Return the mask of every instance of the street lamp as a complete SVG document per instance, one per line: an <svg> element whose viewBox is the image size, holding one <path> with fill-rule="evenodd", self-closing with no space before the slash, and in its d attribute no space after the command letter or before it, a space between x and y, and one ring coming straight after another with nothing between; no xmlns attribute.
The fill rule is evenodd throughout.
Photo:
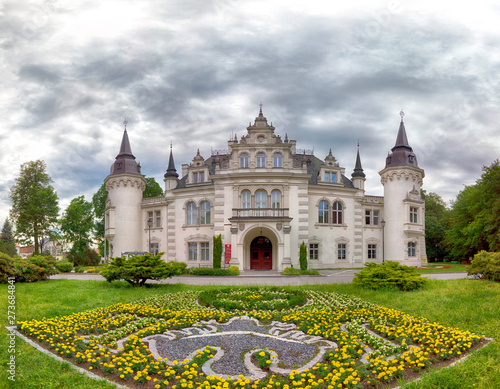
<svg viewBox="0 0 500 389"><path fill-rule="evenodd" d="M381 221L382 231L382 256L383 264L385 261L385 229L386 221L384 220Z"/></svg>
<svg viewBox="0 0 500 389"><path fill-rule="evenodd" d="M147 225L148 225L149 233L148 250L148 252L151 252L151 227L153 226L153 222L152 218L148 218Z"/></svg>

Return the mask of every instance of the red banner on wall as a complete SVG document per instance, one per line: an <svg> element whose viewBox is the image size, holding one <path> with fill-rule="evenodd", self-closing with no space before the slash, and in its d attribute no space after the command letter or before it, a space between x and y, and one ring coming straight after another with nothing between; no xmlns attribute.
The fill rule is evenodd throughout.
<svg viewBox="0 0 500 389"><path fill-rule="evenodd" d="M231 244L225 244L225 263L227 266L230 262L231 256Z"/></svg>

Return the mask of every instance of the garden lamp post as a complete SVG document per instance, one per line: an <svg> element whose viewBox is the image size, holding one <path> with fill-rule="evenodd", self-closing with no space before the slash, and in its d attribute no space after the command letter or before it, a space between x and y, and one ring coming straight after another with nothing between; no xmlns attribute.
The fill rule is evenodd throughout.
<svg viewBox="0 0 500 389"><path fill-rule="evenodd" d="M147 225L148 225L149 233L148 250L148 252L151 252L151 228L153 224L152 218L148 218Z"/></svg>
<svg viewBox="0 0 500 389"><path fill-rule="evenodd" d="M381 221L382 231L382 263L386 262L385 261L385 229L386 221L384 220Z"/></svg>

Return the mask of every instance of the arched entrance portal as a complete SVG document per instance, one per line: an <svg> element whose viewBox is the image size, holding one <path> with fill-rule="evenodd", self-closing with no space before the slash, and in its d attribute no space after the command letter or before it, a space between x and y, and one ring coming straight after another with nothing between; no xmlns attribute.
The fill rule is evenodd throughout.
<svg viewBox="0 0 500 389"><path fill-rule="evenodd" d="M252 240L250 247L250 270L272 270L272 245L271 241L267 238L263 236L259 236Z"/></svg>

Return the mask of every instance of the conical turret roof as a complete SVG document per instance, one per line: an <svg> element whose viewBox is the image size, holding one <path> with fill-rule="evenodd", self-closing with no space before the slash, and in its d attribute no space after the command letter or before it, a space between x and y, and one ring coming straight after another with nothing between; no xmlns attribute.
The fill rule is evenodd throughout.
<svg viewBox="0 0 500 389"><path fill-rule="evenodd" d="M359 150L359 143L358 145L357 154L355 166L353 173L351 176L353 178L365 178L366 176L362 167Z"/></svg>
<svg viewBox="0 0 500 389"><path fill-rule="evenodd" d="M170 149L170 154L168 167L165 175L163 176L166 178L178 178L178 174L176 171L173 155L172 146L171 144Z"/></svg>
<svg viewBox="0 0 500 389"><path fill-rule="evenodd" d="M141 175L140 169L140 165L135 161L135 157L132 153L127 131L125 127L119 152L115 159L115 161L111 167L110 171L110 175L120 174L124 174L124 173Z"/></svg>
<svg viewBox="0 0 500 389"><path fill-rule="evenodd" d="M418 164L416 156L413 151L413 150L409 144L404 123L403 119L404 113L403 111L400 112L401 118L401 122L399 127L398 134L396 139L395 146L391 150L392 152L387 156L386 161L386 168L391 167L406 166L410 166L418 168Z"/></svg>

